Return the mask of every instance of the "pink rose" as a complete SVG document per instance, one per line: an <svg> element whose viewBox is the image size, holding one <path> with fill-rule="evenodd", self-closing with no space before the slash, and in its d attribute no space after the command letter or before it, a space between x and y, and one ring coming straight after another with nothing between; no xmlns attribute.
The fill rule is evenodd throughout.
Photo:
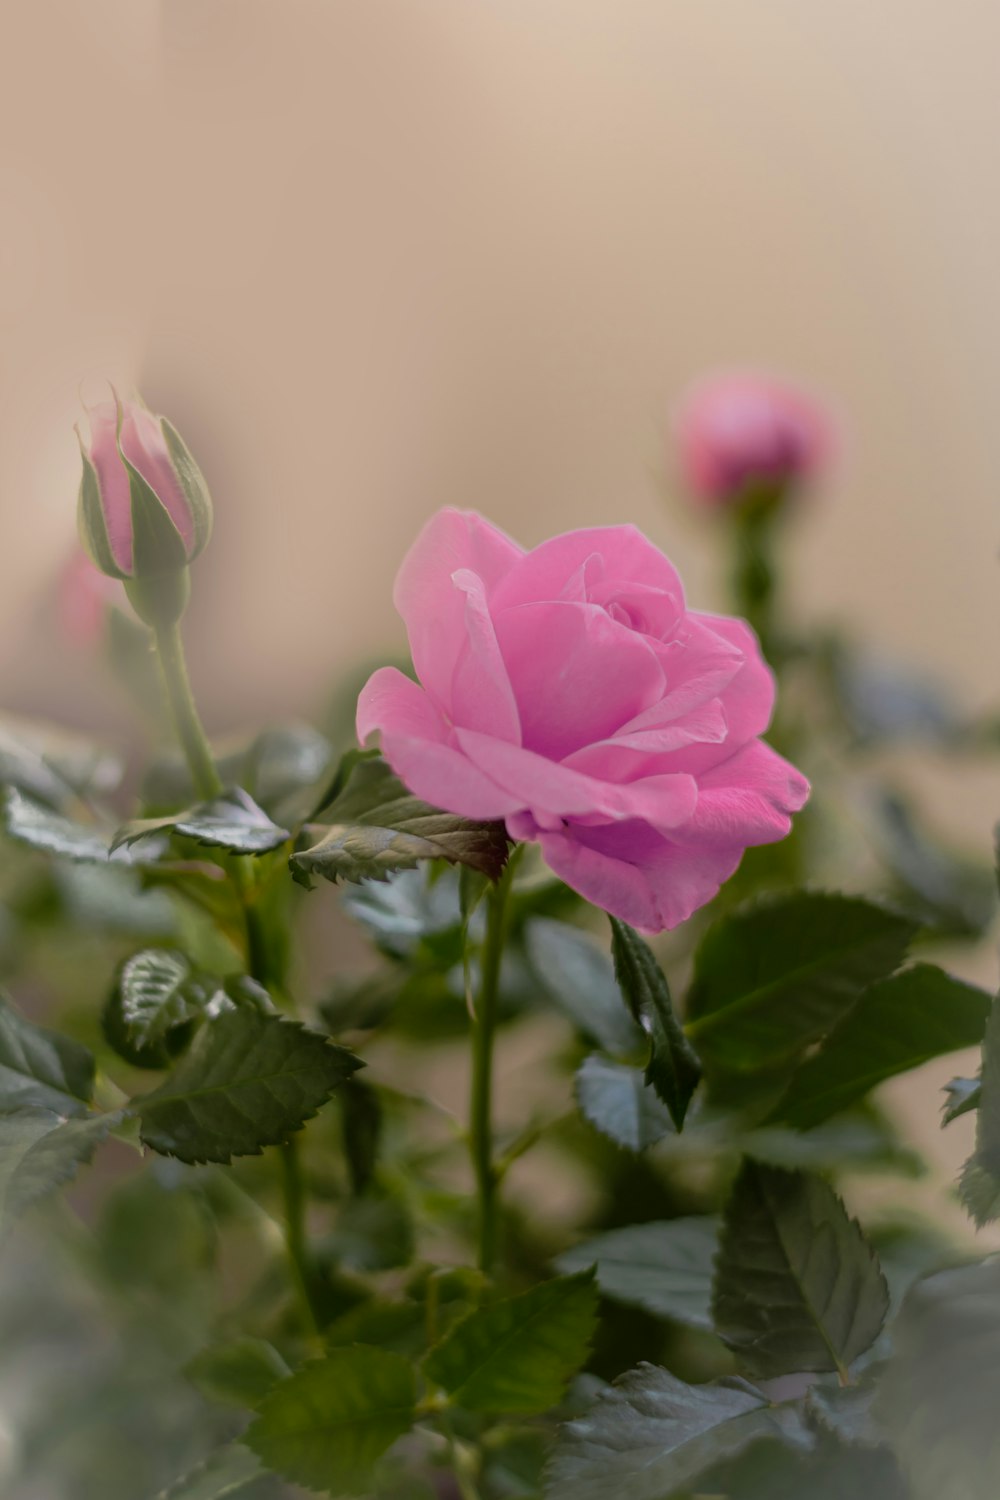
<svg viewBox="0 0 1000 1500"><path fill-rule="evenodd" d="M823 410L802 392L767 377L749 374L728 374L708 378L693 387L681 403L674 423L683 477L692 495L705 503L723 505L743 498L751 488L789 487L813 477L828 458L832 445L832 424Z"/></svg>
<svg viewBox="0 0 1000 1500"><path fill-rule="evenodd" d="M673 927L714 896L749 846L782 839L809 792L805 778L759 739L771 717L775 685L750 628L741 620L687 611L679 576L666 558L631 524L569 532L527 552L475 513L445 509L429 520L400 568L393 599L404 621L420 686L392 667L375 671L358 700L357 731L362 742L378 729L386 759L414 794L446 810L475 819L504 819L511 839L538 841L549 866L592 903L649 932Z"/></svg>
<svg viewBox="0 0 1000 1500"><path fill-rule="evenodd" d="M120 590L114 580L102 574L85 552L77 547L66 561L59 574L57 602L60 631L66 641L74 647L91 648L97 644L103 632L108 608L117 603Z"/></svg>

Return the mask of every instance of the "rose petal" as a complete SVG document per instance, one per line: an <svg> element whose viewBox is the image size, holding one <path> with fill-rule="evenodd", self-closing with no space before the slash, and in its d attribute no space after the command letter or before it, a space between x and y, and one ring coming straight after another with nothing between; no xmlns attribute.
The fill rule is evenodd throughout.
<svg viewBox="0 0 1000 1500"><path fill-rule="evenodd" d="M521 726L517 707L488 606L483 582L478 575L466 569L459 569L452 576L453 585L466 597L464 622L467 640L460 653L453 677L451 692L451 717L454 723L519 744L521 740Z"/></svg>
<svg viewBox="0 0 1000 1500"><path fill-rule="evenodd" d="M190 507L181 487L166 444L160 419L137 402L124 403L120 440L123 453L154 492L169 514L180 535L189 555L194 546L195 527Z"/></svg>
<svg viewBox="0 0 1000 1500"><path fill-rule="evenodd" d="M713 699L682 718L665 723L661 726L619 733L610 738L585 747L565 758L562 764L604 781L623 782L642 776L673 771L672 762L661 763L661 758L691 745L724 743L727 735L727 718L719 700Z"/></svg>
<svg viewBox="0 0 1000 1500"><path fill-rule="evenodd" d="M595 740L607 738L624 723L662 697L665 685L663 669L647 638L616 623L600 607L566 602L550 602L518 606L493 613L497 636L520 713L523 744L555 761Z"/></svg>
<svg viewBox="0 0 1000 1500"><path fill-rule="evenodd" d="M458 660L467 642L465 620L467 595L451 581L456 571L469 570L481 579L488 600L501 579L524 554L513 541L477 514L448 508L437 512L424 527L401 565L394 589L394 605L406 624L412 658L418 677L439 707L450 713L452 685Z"/></svg>
<svg viewBox="0 0 1000 1500"><path fill-rule="evenodd" d="M121 460L117 445L117 409L114 402L100 402L88 409L90 436L87 452L97 474L102 510L112 556L120 569L127 573L131 571L133 559L130 486L127 472Z"/></svg>
<svg viewBox="0 0 1000 1500"><path fill-rule="evenodd" d="M550 539L523 556L498 587L493 603L495 610L519 604L560 599L575 574L596 554L603 560L603 577L607 580L620 580L631 585L647 585L675 596L678 610L683 609L684 593L679 575L665 556L632 524L576 530ZM587 581L599 574L586 571Z"/></svg>
<svg viewBox="0 0 1000 1500"><path fill-rule="evenodd" d="M423 688L394 668L381 668L372 675L359 697L357 716L357 735L362 744L376 730L380 731L384 757L411 792L433 805L460 816L486 820L504 817L521 806L516 797L501 789L447 741L448 729L442 715Z"/></svg>
<svg viewBox="0 0 1000 1500"><path fill-rule="evenodd" d="M689 776L657 775L621 785L598 781L526 749L462 729L455 730L458 744L491 780L517 797L519 808L529 808L541 823L572 816L575 820L602 821L641 818L659 828L674 828L689 821L696 807L697 785Z"/></svg>
<svg viewBox="0 0 1000 1500"><path fill-rule="evenodd" d="M791 827L790 816L806 804L810 790L808 781L798 770L762 741L756 740L738 749L730 758L698 778L699 796L694 816L680 833L686 841L717 845L738 843L746 847L774 842L786 836Z"/></svg>

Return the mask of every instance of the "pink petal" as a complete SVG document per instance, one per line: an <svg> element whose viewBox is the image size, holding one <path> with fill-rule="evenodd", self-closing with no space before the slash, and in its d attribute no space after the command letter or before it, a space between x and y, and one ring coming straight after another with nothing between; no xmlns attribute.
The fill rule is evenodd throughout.
<svg viewBox="0 0 1000 1500"><path fill-rule="evenodd" d="M694 845L701 843L719 846L737 843L745 847L774 842L786 836L790 830L791 816L805 805L810 790L808 781L798 770L762 741L756 740L738 749L734 755L698 778L699 796L694 815L678 836Z"/></svg>
<svg viewBox="0 0 1000 1500"><path fill-rule="evenodd" d="M439 710L421 687L394 668L381 668L372 675L359 697L357 716L357 736L363 744L374 731L380 731L383 755L411 792L434 806L467 818L496 820L516 811L521 804L516 797L501 789L447 741L448 728Z"/></svg>
<svg viewBox="0 0 1000 1500"><path fill-rule="evenodd" d="M465 568L453 573L452 583L466 597L464 627L468 640L459 655L451 686L451 717L454 723L518 744L522 741L518 710L487 603L484 585L478 575Z"/></svg>
<svg viewBox="0 0 1000 1500"><path fill-rule="evenodd" d="M655 727L620 732L612 737L587 746L565 758L563 765L605 781L620 782L672 769L672 763L659 764L659 758L692 745L725 743L727 733L727 719L720 702L715 698L683 717ZM643 715L632 722L637 724L648 716Z"/></svg>
<svg viewBox="0 0 1000 1500"><path fill-rule="evenodd" d="M623 723L661 699L665 684L664 672L648 639L618 624L600 607L559 601L524 605L492 613L498 639L519 709L524 745L556 761L587 744L611 736Z"/></svg>
<svg viewBox="0 0 1000 1500"><path fill-rule="evenodd" d="M122 451L163 504L174 523L189 555L194 545L194 524L189 505L178 480L165 440L160 419L137 402L123 403L123 414L120 438Z"/></svg>
<svg viewBox="0 0 1000 1500"><path fill-rule="evenodd" d="M627 580L629 584L645 584L674 595L679 608L683 608L683 588L678 574L666 557L635 527L631 524L575 530L552 538L525 555L504 580L493 601L495 609L527 603L560 599L573 576L595 555L603 560L603 576L607 579Z"/></svg>
<svg viewBox="0 0 1000 1500"><path fill-rule="evenodd" d="M568 817L589 822L642 818L656 827L671 829L687 822L695 810L698 790L692 777L660 774L622 785L602 782L522 748L465 729L456 729L457 742L475 764L496 784L505 788L517 798L517 808L527 808L545 825Z"/></svg>
<svg viewBox="0 0 1000 1500"><path fill-rule="evenodd" d="M481 578L488 602L501 579L524 556L520 547L477 514L448 508L436 513L425 525L403 561L394 587L394 603L406 626L412 658L418 677L439 707L450 713L452 686L458 660L466 645L466 595L453 584L453 574L465 569Z"/></svg>
<svg viewBox="0 0 1000 1500"><path fill-rule="evenodd" d="M85 448L97 474L102 508L111 552L119 568L128 574L132 567L132 531L130 487L127 472L121 460L117 444L117 409L114 402L101 402L88 409L90 439Z"/></svg>

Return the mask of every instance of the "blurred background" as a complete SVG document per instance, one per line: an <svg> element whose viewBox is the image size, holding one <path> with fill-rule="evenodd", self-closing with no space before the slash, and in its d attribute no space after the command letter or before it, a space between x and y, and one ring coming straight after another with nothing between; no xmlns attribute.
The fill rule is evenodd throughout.
<svg viewBox="0 0 1000 1500"><path fill-rule="evenodd" d="M392 576L418 527L441 504L476 507L527 545L568 527L633 520L672 556L697 607L725 608L725 562L712 524L681 501L668 438L670 411L686 385L710 368L771 369L821 394L839 415L842 443L835 471L806 499L787 536L785 589L798 624L838 627L941 678L972 716L998 699L1000 391L1000 197L995 193L1000 12L990 0L839 0L377 0L47 0L7 8L0 23L0 506L0 709L132 738L132 709L98 662L69 647L55 608L61 576L74 547L80 405L108 377L172 418L201 462L216 501L216 540L198 564L187 630L198 697L213 732L327 712L338 681L406 647L391 605ZM927 811L984 863L1000 794L996 757L959 761L916 750L904 773ZM949 1195L954 1168L968 1152L972 1117L938 1133L932 1090L976 1057L948 1059L889 1094L938 1170L918 1191L969 1234ZM967 978L995 984L994 942L941 952Z"/></svg>

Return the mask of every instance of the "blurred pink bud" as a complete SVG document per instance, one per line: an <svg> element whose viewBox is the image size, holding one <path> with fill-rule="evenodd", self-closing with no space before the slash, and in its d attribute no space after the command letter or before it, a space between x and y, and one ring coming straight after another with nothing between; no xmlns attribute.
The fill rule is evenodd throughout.
<svg viewBox="0 0 1000 1500"><path fill-rule="evenodd" d="M766 376L749 373L730 373L707 377L692 387L682 399L675 416L674 427L683 478L690 493L704 504L724 506L744 499L752 493L786 491L809 480L824 468L833 447L833 425L828 413L806 393Z"/></svg>
<svg viewBox="0 0 1000 1500"><path fill-rule="evenodd" d="M57 604L60 633L69 644L83 648L91 648L97 644L103 631L107 609L118 601L119 590L114 580L102 574L83 550L78 547L67 560L59 575Z"/></svg>
<svg viewBox="0 0 1000 1500"><path fill-rule="evenodd" d="M211 524L211 504L203 477L179 435L166 419L154 415L140 402L114 400L98 404L89 409L89 441L80 436L83 467L79 503L81 533L90 556L103 573L115 578L134 579L184 570L207 542Z"/></svg>

